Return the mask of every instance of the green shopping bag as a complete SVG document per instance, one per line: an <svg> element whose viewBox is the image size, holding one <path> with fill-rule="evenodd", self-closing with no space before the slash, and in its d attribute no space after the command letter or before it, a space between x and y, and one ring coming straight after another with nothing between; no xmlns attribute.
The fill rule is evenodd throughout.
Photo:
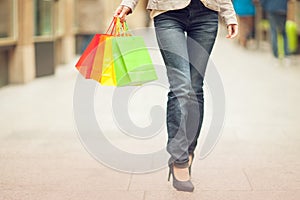
<svg viewBox="0 0 300 200"><path fill-rule="evenodd" d="M286 31L288 42L288 47L289 53L293 53L297 52L298 46L298 40L297 29L297 25L295 22L288 20L286 22ZM280 58L284 57L284 42L282 34L278 34L277 42L278 46L278 54Z"/></svg>
<svg viewBox="0 0 300 200"><path fill-rule="evenodd" d="M136 36L122 36L120 37L116 37L112 38L113 53L114 63L114 67L116 82L117 86L134 85L140 85L147 82L156 80L157 76L150 56L147 48L142 37Z"/></svg>
<svg viewBox="0 0 300 200"><path fill-rule="evenodd" d="M156 73L151 59L147 48L142 37L136 36L132 36L127 33L128 28L126 23L121 23L119 18L114 18L114 34L105 38L105 44L102 73L100 81L101 85L112 86L119 86L140 85L157 79Z"/></svg>
<svg viewBox="0 0 300 200"><path fill-rule="evenodd" d="M298 47L298 39L297 28L297 24L294 22L290 20L287 20L286 25L286 29L288 40L288 45L290 54L291 53L295 53L297 51Z"/></svg>

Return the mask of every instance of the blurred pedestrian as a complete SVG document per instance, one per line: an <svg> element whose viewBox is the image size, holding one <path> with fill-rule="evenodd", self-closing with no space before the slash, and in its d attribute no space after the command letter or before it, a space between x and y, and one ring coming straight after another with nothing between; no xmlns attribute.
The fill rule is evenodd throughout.
<svg viewBox="0 0 300 200"><path fill-rule="evenodd" d="M254 21L255 11L255 7L253 3L253 0L233 0L233 4L238 17L239 29L238 41L240 45L244 46L242 47L247 47L247 42L252 39L254 38L255 32Z"/></svg>
<svg viewBox="0 0 300 200"><path fill-rule="evenodd" d="M282 56L286 57L289 53L288 46L288 42L286 30L287 10L287 4L288 0L260 0L260 2L264 10L266 11L268 20L270 24L271 38L273 55L277 58L279 57L278 50L278 34L282 35L284 44L284 55Z"/></svg>
<svg viewBox="0 0 300 200"><path fill-rule="evenodd" d="M203 119L204 108L203 85L204 76L209 56L213 48L218 30L218 12L224 20L227 26L228 33L227 38L233 38L237 35L238 29L236 17L231 0L149 0L147 8L151 10L151 15L154 19L155 30L160 50L166 66L170 86L170 90L168 94L167 113L167 123L168 137L167 150L171 156L169 163L169 179L172 174L173 180L173 186L178 190L192 192L194 188L190 177L193 158ZM120 17L123 22L127 14L131 13L139 0L123 0L121 4L115 12L115 16Z"/></svg>

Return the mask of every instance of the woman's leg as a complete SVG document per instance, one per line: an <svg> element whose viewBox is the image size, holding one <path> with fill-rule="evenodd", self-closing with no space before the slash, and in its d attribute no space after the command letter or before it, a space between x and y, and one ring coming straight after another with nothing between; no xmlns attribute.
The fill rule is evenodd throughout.
<svg viewBox="0 0 300 200"><path fill-rule="evenodd" d="M247 41L247 29L246 18L242 16L238 16L239 30L238 41L241 46L246 47Z"/></svg>
<svg viewBox="0 0 300 200"><path fill-rule="evenodd" d="M278 25L277 19L278 21L276 14L271 12L269 12L267 16L268 16L269 21L270 25L271 37L272 48L273 54L277 59L278 57L278 30L277 23Z"/></svg>
<svg viewBox="0 0 300 200"><path fill-rule="evenodd" d="M289 55L288 44L288 40L286 30L286 22L287 16L288 15L284 14L279 13L277 19L278 17L278 22L277 24L279 32L283 37L284 45L284 52L285 56Z"/></svg>
<svg viewBox="0 0 300 200"><path fill-rule="evenodd" d="M187 42L188 51L190 63L190 71L192 87L193 89L189 96L190 96L187 124L186 123L187 130L187 134L189 146L189 153L192 154L195 150L203 121L204 107L203 82L208 60L214 44L217 35L218 29L218 13L207 8L199 1L198 3L191 8L190 13L190 23L186 33L188 37Z"/></svg>
<svg viewBox="0 0 300 200"><path fill-rule="evenodd" d="M188 53L185 33L187 13L185 9L167 12L155 17L154 21L158 43L167 69L167 74L170 86L170 90L168 94L167 113L167 119L168 139L167 150L171 156L171 162L175 162L175 166L184 168L188 166L188 149L189 145L186 133L186 124L188 113L189 94L191 90L190 65L189 66Z"/></svg>

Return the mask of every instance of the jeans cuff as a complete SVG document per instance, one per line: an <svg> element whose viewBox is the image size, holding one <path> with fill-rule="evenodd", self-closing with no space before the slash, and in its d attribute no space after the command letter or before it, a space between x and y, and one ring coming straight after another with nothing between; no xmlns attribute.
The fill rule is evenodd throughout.
<svg viewBox="0 0 300 200"><path fill-rule="evenodd" d="M174 165L175 167L180 168L185 168L189 167L189 162L181 163L177 163L175 160Z"/></svg>

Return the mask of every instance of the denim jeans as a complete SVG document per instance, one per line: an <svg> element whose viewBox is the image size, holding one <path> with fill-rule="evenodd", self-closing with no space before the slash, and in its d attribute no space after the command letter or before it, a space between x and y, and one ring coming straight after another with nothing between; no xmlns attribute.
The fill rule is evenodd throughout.
<svg viewBox="0 0 300 200"><path fill-rule="evenodd" d="M270 24L271 34L272 48L273 54L275 57L279 57L278 52L278 34L280 34L283 36L284 46L284 55L289 55L288 44L287 34L285 29L287 16L286 13L282 13L278 12L279 13L273 12L268 12L267 14Z"/></svg>
<svg viewBox="0 0 300 200"><path fill-rule="evenodd" d="M204 108L203 85L204 76L208 60L214 44L218 29L218 13L205 7L199 0L192 0L190 4L184 9L170 11L160 14L154 18L154 23L159 47L167 69L167 74L170 86L168 95L167 112L167 125L168 137L167 150L171 156L171 162L174 162L177 167L185 167L188 165L189 155L193 153L196 147L203 120Z"/></svg>

